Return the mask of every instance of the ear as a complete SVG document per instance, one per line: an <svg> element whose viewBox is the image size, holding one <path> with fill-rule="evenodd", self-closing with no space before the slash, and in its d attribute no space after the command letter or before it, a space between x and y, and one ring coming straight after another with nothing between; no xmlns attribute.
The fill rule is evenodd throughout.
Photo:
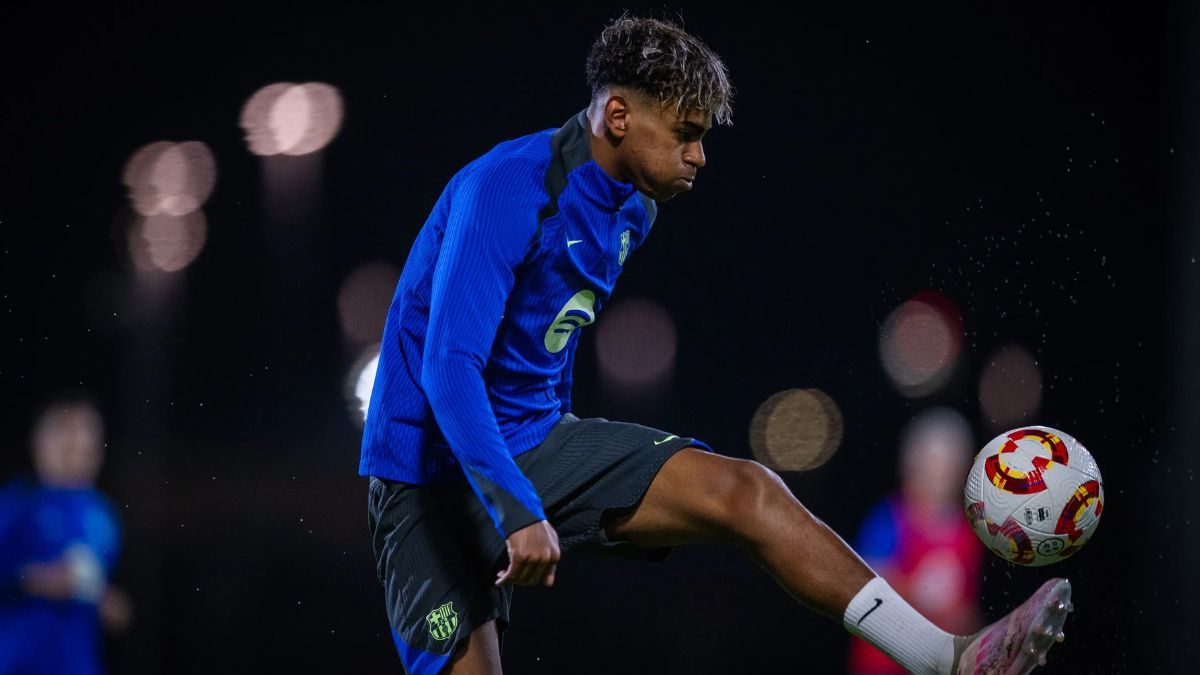
<svg viewBox="0 0 1200 675"><path fill-rule="evenodd" d="M629 109L627 97L620 94L611 94L604 105L604 120L608 132L618 139L624 138L628 130L629 120Z"/></svg>

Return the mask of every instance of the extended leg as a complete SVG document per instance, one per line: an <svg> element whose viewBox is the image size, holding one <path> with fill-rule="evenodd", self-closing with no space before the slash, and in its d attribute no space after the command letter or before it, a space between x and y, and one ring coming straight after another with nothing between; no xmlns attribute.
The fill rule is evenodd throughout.
<svg viewBox="0 0 1200 675"><path fill-rule="evenodd" d="M867 639L911 671L919 673L992 673L1023 674L1045 660L1045 652L1062 636L1061 629L1070 608L1070 584L1060 578L1048 581L1026 602L973 637L956 637L943 632L915 611L879 577L839 537L799 503L776 474L756 462L725 457L686 447L666 462L639 503L632 510L614 515L605 525L607 536L651 548L697 542L727 542L738 546L754 557L792 596L818 612L842 622L847 629Z"/></svg>
<svg viewBox="0 0 1200 675"><path fill-rule="evenodd" d="M738 545L756 559L793 597L821 614L840 620L851 599L875 575L844 541L821 521L812 515L795 497L776 474L758 463L722 456L687 447L667 461L636 508L613 519L606 528L608 536L648 547L668 546L694 542L723 542Z"/></svg>

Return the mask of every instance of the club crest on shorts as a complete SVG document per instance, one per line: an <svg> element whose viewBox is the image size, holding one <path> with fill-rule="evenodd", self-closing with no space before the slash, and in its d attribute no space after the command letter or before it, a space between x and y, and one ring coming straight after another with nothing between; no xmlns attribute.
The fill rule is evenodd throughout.
<svg viewBox="0 0 1200 675"><path fill-rule="evenodd" d="M429 613L426 617L430 627L430 632L433 638L440 641L448 639L456 630L458 623L458 616L454 610L452 602L447 602Z"/></svg>
<svg viewBox="0 0 1200 675"><path fill-rule="evenodd" d="M629 252L630 244L630 231L627 229L620 234L620 247L618 255L618 264L622 266Z"/></svg>

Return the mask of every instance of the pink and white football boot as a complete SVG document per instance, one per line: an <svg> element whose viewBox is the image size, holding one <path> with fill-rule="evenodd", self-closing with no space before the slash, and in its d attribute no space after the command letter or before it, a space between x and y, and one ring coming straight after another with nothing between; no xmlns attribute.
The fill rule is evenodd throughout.
<svg viewBox="0 0 1200 675"><path fill-rule="evenodd" d="M1067 579L1051 579L1044 584L1026 601L1006 616L972 636L955 638L956 655L954 674L959 675L1025 675L1037 666L1046 664L1046 654L1055 643L1064 640L1063 626L1072 607L1070 600L1071 586Z"/></svg>

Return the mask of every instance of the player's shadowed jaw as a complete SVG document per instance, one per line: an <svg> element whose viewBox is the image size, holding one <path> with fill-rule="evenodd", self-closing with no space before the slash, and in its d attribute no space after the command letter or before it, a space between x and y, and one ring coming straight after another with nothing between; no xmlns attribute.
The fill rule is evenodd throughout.
<svg viewBox="0 0 1200 675"><path fill-rule="evenodd" d="M685 110L669 103L663 104L637 91L622 87L614 87L603 92L594 100L588 110L592 152L595 161L613 178L635 185L638 190L658 201L665 201L692 188L698 172L706 163L702 139L712 125L712 113L694 108Z"/></svg>

